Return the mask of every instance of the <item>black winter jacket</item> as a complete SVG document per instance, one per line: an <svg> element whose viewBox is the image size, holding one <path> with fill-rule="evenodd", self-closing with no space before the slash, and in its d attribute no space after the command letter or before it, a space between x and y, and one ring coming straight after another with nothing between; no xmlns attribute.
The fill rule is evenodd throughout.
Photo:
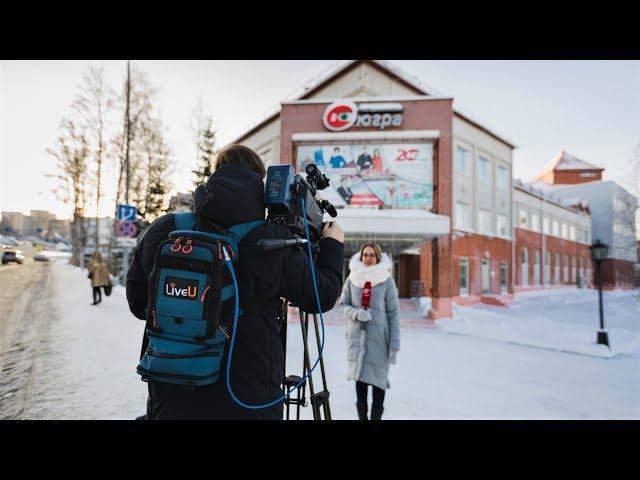
<svg viewBox="0 0 640 480"><path fill-rule="evenodd" d="M277 319L280 297L285 298L308 312L317 312L308 255L300 247L264 252L255 246L256 240L272 238L293 238L288 229L280 225L267 223L248 233L240 244L237 268L240 304L243 314L239 319L231 373L232 385L235 394L242 402L253 405L270 402L281 395L281 381L283 362L283 351ZM224 229L236 224L264 218L264 185L259 175L240 165L225 165L217 170L204 185L199 186L194 193L195 206L194 211L198 229L213 231L218 227ZM146 419L282 419L282 403L266 409L251 410L240 407L228 395L224 373L216 384L191 389L160 382L150 382ZM167 214L157 219L147 230L135 249L127 276L126 291L131 312L138 318L144 320L148 299L148 280L151 274L156 247L176 228L174 214ZM322 312L333 308L341 292L344 245L331 238L320 240L320 250L315 264ZM144 336L142 350L146 350L148 339Z"/></svg>

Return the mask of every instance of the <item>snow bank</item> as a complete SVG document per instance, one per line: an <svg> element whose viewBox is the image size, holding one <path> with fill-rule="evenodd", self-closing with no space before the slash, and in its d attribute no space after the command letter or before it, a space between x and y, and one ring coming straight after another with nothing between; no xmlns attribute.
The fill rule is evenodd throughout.
<svg viewBox="0 0 640 480"><path fill-rule="evenodd" d="M608 330L611 349L596 343L596 333L599 327L597 293L593 290L561 289L553 290L521 293L517 295L515 304L507 308L478 305L470 307L462 307L454 306L454 319L437 322L437 327L444 332L490 339L527 346L608 358L618 355L632 355L640 353L640 311L635 292L625 291L604 292L605 326ZM546 302L545 308L541 308L541 302Z"/></svg>
<svg viewBox="0 0 640 480"><path fill-rule="evenodd" d="M417 307L420 314L426 317L428 313L431 308L431 298L429 297L419 297L418 300L418 305Z"/></svg>

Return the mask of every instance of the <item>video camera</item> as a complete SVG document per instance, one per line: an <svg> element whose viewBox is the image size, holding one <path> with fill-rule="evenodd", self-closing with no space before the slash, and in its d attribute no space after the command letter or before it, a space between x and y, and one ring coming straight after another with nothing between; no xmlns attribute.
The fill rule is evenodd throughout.
<svg viewBox="0 0 640 480"><path fill-rule="evenodd" d="M306 179L300 174L295 174L292 165L277 165L268 167L265 185L265 204L268 210L267 221L288 226L294 235L294 239L262 239L257 242L264 251L304 245L307 241L307 231L309 242L307 246L311 263L311 273L317 306L320 308L320 297L315 281L312 250L317 250L324 226L323 216L326 211L332 218L337 216L336 208L328 201L315 198L317 191L329 187L329 180L318 168L315 164L307 164L306 169ZM314 420L321 420L323 411L325 419L331 419L330 405L323 358L324 338L324 324L321 312L320 319L323 334L321 343L316 314L305 313L298 305L298 309L304 350L304 360L302 376L286 374L287 317L288 307L295 307L287 299L283 299L278 316L282 344L284 348L282 379L283 398L286 406L286 419L290 419L290 406L297 406L296 418L300 420L300 407L307 405L305 392L308 385ZM315 363L311 365L307 339L310 315L313 319L318 357ZM320 363L322 378L322 390L316 391L314 387L312 372ZM291 397L292 389L296 389L297 397Z"/></svg>
<svg viewBox="0 0 640 480"><path fill-rule="evenodd" d="M301 174L295 174L292 165L277 165L268 167L265 185L265 204L268 209L267 221L288 226L295 235L305 238L304 218L306 218L309 229L310 240L312 245L316 245L321 237L324 223L323 218L325 211L332 217L336 217L337 213L335 208L329 201L316 199L316 192L329 187L329 179L318 168L315 164L308 164L305 170L307 175L305 180ZM289 242L282 240L261 241L263 249L268 250L289 246ZM304 199L305 210L303 213L300 199Z"/></svg>

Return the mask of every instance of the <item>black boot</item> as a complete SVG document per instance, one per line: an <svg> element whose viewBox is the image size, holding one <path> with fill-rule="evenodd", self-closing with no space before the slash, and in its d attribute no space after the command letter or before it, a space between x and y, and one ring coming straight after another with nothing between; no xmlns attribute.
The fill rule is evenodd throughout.
<svg viewBox="0 0 640 480"><path fill-rule="evenodd" d="M368 420L367 415L367 409L368 407L366 403L362 403L358 402L356 404L358 415L358 419L361 420Z"/></svg>
<svg viewBox="0 0 640 480"><path fill-rule="evenodd" d="M371 413L371 420L381 420L382 412L383 414L384 409L385 408L381 407L372 406Z"/></svg>

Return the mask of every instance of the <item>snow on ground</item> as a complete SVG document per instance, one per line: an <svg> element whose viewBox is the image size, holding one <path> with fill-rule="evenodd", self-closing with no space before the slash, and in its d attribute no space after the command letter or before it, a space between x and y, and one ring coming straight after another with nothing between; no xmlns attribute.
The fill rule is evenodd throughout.
<svg viewBox="0 0 640 480"><path fill-rule="evenodd" d="M439 321L437 328L416 326L416 312L404 311L402 315L401 346L397 365L392 366L383 419L485 419L489 418L564 419L600 418L605 419L640 418L640 354L637 348L638 310L633 310L632 294L621 292L605 292L606 321L619 354L610 359L525 346L511 342L509 335L527 336L551 342L543 333L550 327L569 336L564 345L578 341L574 329L592 339L596 334L597 308L595 291L520 293L518 302L509 308L482 306L455 309L460 319ZM145 412L146 386L135 372L144 324L129 313L123 287L117 287L99 306L91 306L91 291L85 270L55 262L52 266L57 292L57 307L52 314L51 349L55 354L36 368L27 418L51 418L130 419ZM326 330L325 360L333 419L356 419L354 383L346 380L345 327L336 311L328 315ZM301 374L302 346L299 323L289 323L288 330L287 374ZM316 390L320 388L319 366L314 375ZM303 408L303 418L311 418L311 410ZM311 357L314 362L316 350L312 348Z"/></svg>
<svg viewBox="0 0 640 480"><path fill-rule="evenodd" d="M611 357L622 354L640 353L640 305L636 291L612 291L605 294L603 303L605 327L608 331L611 349L596 343L596 337L599 326L598 295L596 290L567 287L559 289L518 293L516 303L506 308L498 308L486 305L477 305L471 308L454 306L454 319L438 322L438 327L444 332L461 334L530 346L603 357Z"/></svg>

